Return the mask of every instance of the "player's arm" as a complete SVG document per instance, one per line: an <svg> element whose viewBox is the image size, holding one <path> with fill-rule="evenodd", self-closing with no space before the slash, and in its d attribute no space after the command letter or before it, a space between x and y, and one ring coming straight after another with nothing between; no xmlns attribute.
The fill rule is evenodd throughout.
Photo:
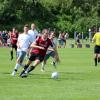
<svg viewBox="0 0 100 100"><path fill-rule="evenodd" d="M18 40L16 46L17 44L17 48L21 48L21 45L20 36L19 34Z"/></svg>
<svg viewBox="0 0 100 100"><path fill-rule="evenodd" d="M52 48L48 48L49 51L54 51L54 49Z"/></svg>
<svg viewBox="0 0 100 100"><path fill-rule="evenodd" d="M10 42L12 38L11 35L11 31L9 34L10 38Z"/></svg>
<svg viewBox="0 0 100 100"><path fill-rule="evenodd" d="M45 48L41 46L37 45L39 44L39 41L40 37L39 37L34 41L36 42L34 42L29 46L32 48L36 48L44 50Z"/></svg>
<svg viewBox="0 0 100 100"><path fill-rule="evenodd" d="M39 46L38 46L36 42L34 42L29 46L32 48L36 48L44 50L46 48Z"/></svg>

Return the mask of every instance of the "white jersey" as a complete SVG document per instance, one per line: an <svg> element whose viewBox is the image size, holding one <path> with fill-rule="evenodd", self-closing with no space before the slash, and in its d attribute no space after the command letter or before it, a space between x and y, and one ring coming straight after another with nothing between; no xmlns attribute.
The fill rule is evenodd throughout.
<svg viewBox="0 0 100 100"><path fill-rule="evenodd" d="M37 30L29 30L28 33L30 35L32 43L33 42L34 42L38 36L38 34Z"/></svg>
<svg viewBox="0 0 100 100"><path fill-rule="evenodd" d="M27 52L28 49L30 45L30 43L32 43L31 39L29 34L23 34L25 33L21 34L18 36L17 46L18 45L17 51L23 51Z"/></svg>

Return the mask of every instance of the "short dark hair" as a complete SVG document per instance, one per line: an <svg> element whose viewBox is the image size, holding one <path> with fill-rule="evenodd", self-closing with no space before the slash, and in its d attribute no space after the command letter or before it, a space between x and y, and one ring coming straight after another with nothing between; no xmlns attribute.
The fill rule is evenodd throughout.
<svg viewBox="0 0 100 100"><path fill-rule="evenodd" d="M24 27L28 27L29 29L29 25L27 24L25 24Z"/></svg>
<svg viewBox="0 0 100 100"><path fill-rule="evenodd" d="M49 33L48 30L49 29L43 29L42 32L42 34L47 33Z"/></svg>

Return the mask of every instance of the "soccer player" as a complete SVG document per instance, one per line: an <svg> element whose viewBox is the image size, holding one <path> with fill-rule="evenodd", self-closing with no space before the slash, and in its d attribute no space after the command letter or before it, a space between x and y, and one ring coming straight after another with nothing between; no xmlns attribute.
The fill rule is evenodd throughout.
<svg viewBox="0 0 100 100"><path fill-rule="evenodd" d="M16 29L17 28L13 28L11 33L10 34L11 47L11 52L10 50L11 58L12 61L13 57L13 50L14 48L16 52L17 48L17 45L16 45L18 37L18 33Z"/></svg>
<svg viewBox="0 0 100 100"><path fill-rule="evenodd" d="M31 28L28 32L28 33L30 36L32 42L34 42L38 36L38 31L36 30L36 26L33 22L31 25ZM30 53L32 50L30 47L27 53L27 57L31 56L30 55Z"/></svg>
<svg viewBox="0 0 100 100"><path fill-rule="evenodd" d="M56 69L56 63L60 61L59 58L59 56L57 50L57 39L55 37L55 32L51 31L50 34L49 39L50 39L52 43L54 48L55 48L55 52L50 46L47 51L44 59L42 63L41 70L43 73L45 71L44 68L47 61L51 56L53 59L53 65Z"/></svg>
<svg viewBox="0 0 100 100"><path fill-rule="evenodd" d="M47 29L43 29L42 34L41 36L36 39L36 41L31 44L31 47L34 48L32 51L31 55L27 63L24 67L24 69L21 73L20 76L22 77L26 77L30 71L31 72L39 63L40 65L40 62L42 62L46 54L46 52L49 46L51 46L53 48L52 42L51 41L48 37L48 30ZM33 65L29 67L29 66L32 62L33 61L34 61Z"/></svg>
<svg viewBox="0 0 100 100"><path fill-rule="evenodd" d="M34 42L38 36L38 31L36 30L36 26L33 22L31 25L31 30L28 31L28 34L30 34L31 40Z"/></svg>
<svg viewBox="0 0 100 100"><path fill-rule="evenodd" d="M17 57L16 64L14 70L11 75L14 76L15 76L16 73L19 67L21 66L24 59L24 57L25 57L29 47L30 43L32 43L30 36L28 33L29 28L28 25L25 25L24 28L24 32L23 33L19 35L17 43Z"/></svg>
<svg viewBox="0 0 100 100"><path fill-rule="evenodd" d="M78 34L76 38L75 43L78 49L78 45L80 44L80 34Z"/></svg>
<svg viewBox="0 0 100 100"><path fill-rule="evenodd" d="M95 54L94 57L95 66L97 66L97 62L100 62L100 30L99 28L99 32L95 33L95 35L93 37L92 42L95 42L94 53Z"/></svg>

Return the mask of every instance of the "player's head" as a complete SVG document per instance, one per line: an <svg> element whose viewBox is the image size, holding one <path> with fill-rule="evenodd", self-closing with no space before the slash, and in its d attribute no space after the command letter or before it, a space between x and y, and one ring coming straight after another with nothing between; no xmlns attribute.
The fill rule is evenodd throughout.
<svg viewBox="0 0 100 100"><path fill-rule="evenodd" d="M13 33L15 33L16 32L16 28L14 26L12 29Z"/></svg>
<svg viewBox="0 0 100 100"><path fill-rule="evenodd" d="M56 32L52 31L51 30L49 38L52 39L55 37L55 33Z"/></svg>
<svg viewBox="0 0 100 100"><path fill-rule="evenodd" d="M43 29L42 32L42 37L45 39L49 38L48 37L48 33L49 35L48 29Z"/></svg>
<svg viewBox="0 0 100 100"><path fill-rule="evenodd" d="M31 24L31 28L33 31L36 27L34 23Z"/></svg>
<svg viewBox="0 0 100 100"><path fill-rule="evenodd" d="M25 25L24 26L24 32L27 33L28 33L29 27L29 25L27 24Z"/></svg>

